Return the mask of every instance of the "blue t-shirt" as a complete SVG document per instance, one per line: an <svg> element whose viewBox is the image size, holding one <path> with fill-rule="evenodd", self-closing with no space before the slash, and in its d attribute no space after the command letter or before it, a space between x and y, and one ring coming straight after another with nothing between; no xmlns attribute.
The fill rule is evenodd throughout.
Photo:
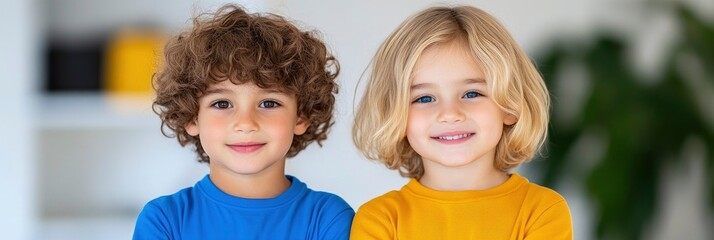
<svg viewBox="0 0 714 240"><path fill-rule="evenodd" d="M133 239L302 239L348 239L354 211L342 198L330 193L314 191L308 188L305 183L292 176L286 176L291 182L290 187L277 197L268 199L249 199L237 197L227 194L218 189L207 175L192 187L186 188L174 194L160 197L149 202L140 213L135 227Z"/></svg>

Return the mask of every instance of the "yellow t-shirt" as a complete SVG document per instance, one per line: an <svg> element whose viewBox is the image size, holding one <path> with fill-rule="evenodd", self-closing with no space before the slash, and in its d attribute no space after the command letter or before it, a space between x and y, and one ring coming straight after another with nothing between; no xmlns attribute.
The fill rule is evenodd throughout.
<svg viewBox="0 0 714 240"><path fill-rule="evenodd" d="M549 239L572 239L572 227L570 211L563 197L553 190L529 182L526 178L514 173L505 183L488 190L446 192L429 189L413 179L400 190L389 192L362 205L356 213L351 230L351 239L430 239Z"/></svg>

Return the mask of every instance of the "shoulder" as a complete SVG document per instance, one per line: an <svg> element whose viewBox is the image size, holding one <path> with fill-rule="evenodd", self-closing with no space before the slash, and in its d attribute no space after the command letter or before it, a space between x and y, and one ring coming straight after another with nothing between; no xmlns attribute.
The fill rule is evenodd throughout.
<svg viewBox="0 0 714 240"><path fill-rule="evenodd" d="M361 205L355 215L351 231L351 237L355 239L393 239L394 237L396 219L398 215L399 208L405 206L406 199L403 192L394 190L377 197Z"/></svg>
<svg viewBox="0 0 714 240"><path fill-rule="evenodd" d="M309 188L305 198L312 203L315 207L323 210L339 212L345 211L349 211L354 212L350 205L342 198L335 194L327 192L320 191L316 191L310 189Z"/></svg>
<svg viewBox="0 0 714 240"><path fill-rule="evenodd" d="M361 205L357 211L355 217L355 222L389 222L397 218L399 214L399 212L409 205L410 197L403 190L393 190L370 200Z"/></svg>
<svg viewBox="0 0 714 240"><path fill-rule="evenodd" d="M135 226L133 239L169 239L173 236L175 228L175 224L181 216L189 201L193 192L193 188L185 188L173 194L159 197L148 202L143 208L139 214Z"/></svg>
<svg viewBox="0 0 714 240"><path fill-rule="evenodd" d="M521 210L526 212L529 216L526 225L527 231L527 235L534 239L572 239L572 225L571 214L567 203L564 197L557 192L549 188L533 183L528 183L526 187L528 191Z"/></svg>
<svg viewBox="0 0 714 240"><path fill-rule="evenodd" d="M550 215L554 217L561 216L559 217L570 219L570 211L565 198L560 194L552 189L533 183L528 182L526 186L527 190L526 196L524 200L523 207L538 219L541 215Z"/></svg>
<svg viewBox="0 0 714 240"><path fill-rule="evenodd" d="M327 192L313 190L306 187L306 193L300 199L300 207L305 209L310 218L316 220L319 239L348 239L350 227L355 213L351 206L342 198L335 194Z"/></svg>
<svg viewBox="0 0 714 240"><path fill-rule="evenodd" d="M375 212L384 212L390 210L388 209L393 209L405 202L405 197L401 191L397 190L393 190L374 198L368 201L361 205L358 211Z"/></svg>
<svg viewBox="0 0 714 240"><path fill-rule="evenodd" d="M561 200L565 200L559 193L552 189L544 186L542 186L536 183L528 182L526 185L529 191L529 195L536 196L538 196L545 199L548 199L556 201Z"/></svg>
<svg viewBox="0 0 714 240"><path fill-rule="evenodd" d="M322 209L338 211L348 210L353 211L349 204L343 199L337 195L329 192L321 191L317 191L310 188L304 183L297 178L292 176L289 176L294 185L298 185L299 188L302 188L301 193L299 199L301 201L300 205L308 205L314 208L318 208Z"/></svg>
<svg viewBox="0 0 714 240"><path fill-rule="evenodd" d="M343 199L335 194L324 192L314 192L312 193L318 197L316 198L321 200L315 205L315 209L318 214L317 218L320 222L323 239L347 239L349 234L349 230L353 220L355 212L349 204Z"/></svg>
<svg viewBox="0 0 714 240"><path fill-rule="evenodd" d="M560 203L566 204L565 198L560 194L554 190L547 187L542 186L535 183L528 182L525 187L527 188L527 194L526 201L530 202L535 205L549 206Z"/></svg>
<svg viewBox="0 0 714 240"><path fill-rule="evenodd" d="M183 209L187 207L190 202L195 191L192 187L188 187L190 188L185 188L173 194L158 197L148 202L143 208L140 214L139 218L150 216L154 216L159 215L163 216L167 218L178 213Z"/></svg>
<svg viewBox="0 0 714 240"><path fill-rule="evenodd" d="M145 207L173 208L182 207L189 203L196 193L196 189L193 187L187 187L176 192L172 194L158 197L148 202Z"/></svg>
<svg viewBox="0 0 714 240"><path fill-rule="evenodd" d="M307 187L305 183L301 182L298 178L290 176L292 179L293 184L301 185L300 188L302 188L301 193L296 202L302 208L307 208L311 209L312 214L318 214L322 218L331 219L335 217L347 217L351 219L354 215L354 211L348 203L344 199L333 193L322 191L317 191Z"/></svg>

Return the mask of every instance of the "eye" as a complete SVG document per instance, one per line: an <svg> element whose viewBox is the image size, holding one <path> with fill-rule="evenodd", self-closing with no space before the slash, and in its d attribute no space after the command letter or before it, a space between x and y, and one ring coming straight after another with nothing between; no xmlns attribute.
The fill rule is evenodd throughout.
<svg viewBox="0 0 714 240"><path fill-rule="evenodd" d="M463 96L463 98L475 98L480 96L484 96L483 95L475 91L470 91L466 92Z"/></svg>
<svg viewBox="0 0 714 240"><path fill-rule="evenodd" d="M224 109L231 108L233 107L231 103L227 101L223 100L219 100L211 104L211 108L212 107L220 109Z"/></svg>
<svg viewBox="0 0 714 240"><path fill-rule="evenodd" d="M265 100L261 102L260 101L259 107L262 108L275 108L281 106L278 102L271 100Z"/></svg>
<svg viewBox="0 0 714 240"><path fill-rule="evenodd" d="M434 101L435 99L433 97L429 96L421 96L414 100L413 103L429 103Z"/></svg>

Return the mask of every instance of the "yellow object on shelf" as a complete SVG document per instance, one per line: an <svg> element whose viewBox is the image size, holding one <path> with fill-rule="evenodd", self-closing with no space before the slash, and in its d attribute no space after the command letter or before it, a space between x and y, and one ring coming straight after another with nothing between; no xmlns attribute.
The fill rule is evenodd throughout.
<svg viewBox="0 0 714 240"><path fill-rule="evenodd" d="M162 34L157 32L141 31L123 31L116 35L108 44L106 52L104 89L110 93L131 94L152 94L151 77L161 65L162 51L166 37Z"/></svg>

